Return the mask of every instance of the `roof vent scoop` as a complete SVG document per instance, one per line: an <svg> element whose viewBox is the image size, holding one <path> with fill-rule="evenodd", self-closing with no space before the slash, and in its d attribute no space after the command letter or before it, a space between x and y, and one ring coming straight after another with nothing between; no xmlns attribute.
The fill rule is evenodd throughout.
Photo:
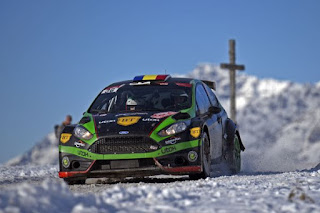
<svg viewBox="0 0 320 213"><path fill-rule="evenodd" d="M216 91L216 83L211 81L203 80L201 81L207 85L207 86L215 91Z"/></svg>

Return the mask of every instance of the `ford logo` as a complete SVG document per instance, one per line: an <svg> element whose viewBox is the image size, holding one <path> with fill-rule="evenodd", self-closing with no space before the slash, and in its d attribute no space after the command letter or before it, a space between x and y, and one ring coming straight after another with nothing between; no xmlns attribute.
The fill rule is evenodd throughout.
<svg viewBox="0 0 320 213"><path fill-rule="evenodd" d="M128 131L120 131L119 134L121 135L128 134L130 132Z"/></svg>

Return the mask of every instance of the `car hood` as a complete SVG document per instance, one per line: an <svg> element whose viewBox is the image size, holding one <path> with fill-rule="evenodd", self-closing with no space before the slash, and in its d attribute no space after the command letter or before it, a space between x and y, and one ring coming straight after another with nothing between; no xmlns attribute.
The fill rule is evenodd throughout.
<svg viewBox="0 0 320 213"><path fill-rule="evenodd" d="M134 113L112 113L96 115L93 115L97 137L102 137L120 135L148 135L162 122L168 117L177 113L175 112L138 112Z"/></svg>

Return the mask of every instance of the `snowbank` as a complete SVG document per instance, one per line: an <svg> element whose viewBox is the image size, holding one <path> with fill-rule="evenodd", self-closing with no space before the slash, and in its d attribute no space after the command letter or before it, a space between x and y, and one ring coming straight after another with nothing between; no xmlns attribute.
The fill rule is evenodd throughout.
<svg viewBox="0 0 320 213"><path fill-rule="evenodd" d="M44 168L24 167L7 167L0 169L2 178L7 175L13 178L19 177L19 170L26 181L21 184L14 183L5 185L0 183L0 212L75 212L181 212L309 212L320 212L320 170L315 169L302 172L255 174L242 174L235 176L226 176L195 181L183 180L175 180L155 183L141 182L137 183L133 182L110 184L87 185L81 186L77 185L69 187L55 175L48 179L28 182L30 177L44 178L44 174L53 175L56 168ZM48 174L41 171L49 171ZM3 174L6 169L7 173Z"/></svg>

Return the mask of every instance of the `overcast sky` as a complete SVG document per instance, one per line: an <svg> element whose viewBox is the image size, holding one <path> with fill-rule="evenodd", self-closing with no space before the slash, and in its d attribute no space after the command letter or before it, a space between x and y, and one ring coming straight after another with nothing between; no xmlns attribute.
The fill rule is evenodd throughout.
<svg viewBox="0 0 320 213"><path fill-rule="evenodd" d="M233 37L237 42L237 62L246 65L246 73L263 78L272 78L304 83L320 81L319 63L320 37L320 1L315 0L297 1L290 0L258 1L251 0L217 1L212 0L204 1L169 0L157 1L153 0L137 1L80 1L36 1L0 0L0 61L1 81L0 85L1 111L1 121L0 126L1 140L0 163L5 161L27 150L53 130L54 124L61 123L66 114L72 114L77 121L101 89L108 84L119 80L130 79L139 74L148 74L168 72L181 74L189 72L198 64L202 62L218 63L228 61L228 40Z"/></svg>

